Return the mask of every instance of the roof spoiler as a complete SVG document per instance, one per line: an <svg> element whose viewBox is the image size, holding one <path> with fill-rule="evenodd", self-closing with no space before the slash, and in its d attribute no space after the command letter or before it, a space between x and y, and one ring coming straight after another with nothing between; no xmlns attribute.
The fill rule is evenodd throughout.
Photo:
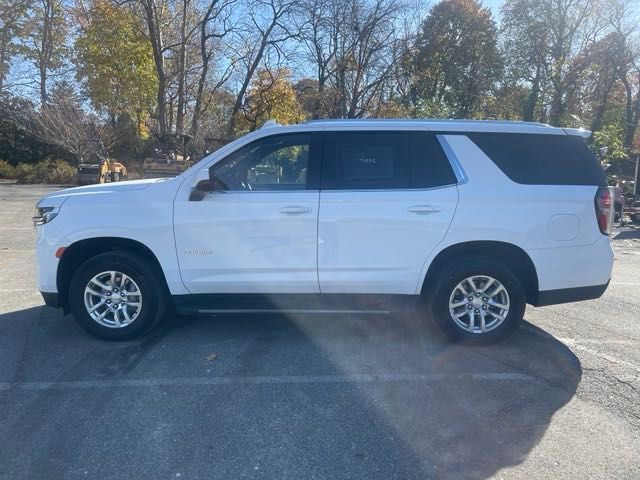
<svg viewBox="0 0 640 480"><path fill-rule="evenodd" d="M578 136L586 139L591 137L592 133L590 130L588 130L580 128L563 128L563 129L567 135L569 135Z"/></svg>

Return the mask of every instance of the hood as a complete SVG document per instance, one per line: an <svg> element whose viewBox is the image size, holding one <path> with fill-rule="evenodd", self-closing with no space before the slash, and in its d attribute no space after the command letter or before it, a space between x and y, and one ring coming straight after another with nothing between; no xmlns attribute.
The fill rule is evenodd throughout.
<svg viewBox="0 0 640 480"><path fill-rule="evenodd" d="M146 179L126 181L91 185L70 188L53 192L43 197L38 203L38 205L49 204L55 203L59 204L63 203L66 199L73 196L98 195L139 190L143 190L156 183L173 180L170 178L156 178L154 179Z"/></svg>

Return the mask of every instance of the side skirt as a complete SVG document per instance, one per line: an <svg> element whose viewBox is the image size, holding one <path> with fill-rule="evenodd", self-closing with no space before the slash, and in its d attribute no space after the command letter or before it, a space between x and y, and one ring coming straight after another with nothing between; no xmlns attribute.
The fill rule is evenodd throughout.
<svg viewBox="0 0 640 480"><path fill-rule="evenodd" d="M262 313L307 313L330 314L387 314L393 311L401 310L414 305L419 297L415 295L372 295L336 294L192 294L190 295L176 295L172 296L177 312L183 314L196 314L245 313L249 314Z"/></svg>

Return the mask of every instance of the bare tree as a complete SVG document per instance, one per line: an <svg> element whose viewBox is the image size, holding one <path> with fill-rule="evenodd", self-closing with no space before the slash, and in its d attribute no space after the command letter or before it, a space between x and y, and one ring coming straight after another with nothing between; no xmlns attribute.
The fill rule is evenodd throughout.
<svg viewBox="0 0 640 480"><path fill-rule="evenodd" d="M37 138L50 145L56 145L74 156L81 163L96 157L104 158L116 142L117 138L115 132L97 118L86 113L82 108L73 90L65 81L53 87L49 101L39 111L35 111L21 119L24 127Z"/></svg>
<svg viewBox="0 0 640 480"><path fill-rule="evenodd" d="M341 15L342 7L347 4L342 0L307 0L302 3L301 15L302 39L307 51L307 58L311 60L316 70L317 87L318 93L315 97L312 112L312 118L319 118L323 112L327 111L331 106L324 104L327 100L324 94L327 84L336 71L336 59L338 52L338 43L339 33L348 27L343 24L345 18Z"/></svg>
<svg viewBox="0 0 640 480"><path fill-rule="evenodd" d="M623 145L626 150L631 149L640 121L640 52L636 51L629 56L631 57L628 68L621 74L621 81L624 87L625 95L624 115L625 123Z"/></svg>
<svg viewBox="0 0 640 480"><path fill-rule="evenodd" d="M166 30L168 22L167 15L167 2L160 0L118 0L119 5L131 4L136 13L140 14L146 26L147 34L152 48L155 67L158 79L157 100L157 113L158 133L159 139L164 139L168 131L168 124L167 107L168 99L167 92L169 80L166 67L165 54L169 49L166 43Z"/></svg>
<svg viewBox="0 0 640 480"><path fill-rule="evenodd" d="M579 79L587 65L579 60L587 54L589 48L606 30L606 22L601 14L602 0L507 0L503 8L503 31L506 48L505 56L512 65L514 60L521 72L528 72L526 80L531 86L530 98L525 107L524 116L528 121L543 96L548 96L548 121L554 125L563 125L566 121L567 107L575 97Z"/></svg>
<svg viewBox="0 0 640 480"><path fill-rule="evenodd" d="M206 110L210 102L216 95L218 91L228 80L233 71L236 60L231 58L223 69L220 75L212 84L207 84L214 54L220 49L219 42L232 33L235 24L231 21L232 8L237 0L211 0L208 5L198 26L199 30L199 36L200 70L198 78L190 130L190 134L195 141L199 135L201 117ZM207 91L205 96L205 86Z"/></svg>
<svg viewBox="0 0 640 480"><path fill-rule="evenodd" d="M2 91L5 85L5 80L8 74L12 59L18 51L18 47L16 41L16 37L22 28L23 23L26 17L27 8L29 4L28 0L21 0L17 1L11 0L0 0L0 91Z"/></svg>
<svg viewBox="0 0 640 480"><path fill-rule="evenodd" d="M229 123L228 134L231 138L235 130L237 116L241 111L248 88L257 70L267 55L272 53L279 59L288 58L288 53L284 48L286 42L299 36L299 32L291 20L297 3L296 0L256 0L250 6L247 15L247 21L239 27L237 34L237 42L231 48L240 66L240 79Z"/></svg>
<svg viewBox="0 0 640 480"><path fill-rule="evenodd" d="M353 118L361 117L371 110L375 104L379 102L390 82L395 68L401 56L400 42L401 38L398 32L398 22L404 6L397 0L376 0L369 2L362 0L308 0L304 5L304 16L309 19L304 28L304 42L308 57L312 61L316 71L320 99L325 88L330 87L336 93L329 111L331 116ZM318 116L319 109L312 114Z"/></svg>
<svg viewBox="0 0 640 480"><path fill-rule="evenodd" d="M640 39L638 35L640 28L640 20L638 16L637 6L631 2L623 0L609 0L605 14L605 18L613 31L614 35L619 39L619 50L616 56L619 65L618 72L625 93L624 116L624 127L623 146L628 152L632 148L634 138L640 122Z"/></svg>
<svg viewBox="0 0 640 480"><path fill-rule="evenodd" d="M45 105L48 98L47 83L51 75L62 66L67 50L65 43L67 34L63 0L39 0L33 4L23 28L24 34L24 42L22 50L26 57L32 61L38 71L38 81L41 105Z"/></svg>

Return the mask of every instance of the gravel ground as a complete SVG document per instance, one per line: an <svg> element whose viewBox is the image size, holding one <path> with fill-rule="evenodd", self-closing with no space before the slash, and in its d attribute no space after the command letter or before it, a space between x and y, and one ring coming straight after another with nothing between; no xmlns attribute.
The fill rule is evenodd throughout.
<svg viewBox="0 0 640 480"><path fill-rule="evenodd" d="M528 307L525 325L509 340L487 348L448 345L407 315L369 316L271 315L174 318L150 336L135 342L107 343L89 337L67 316L44 306L35 286L33 232L30 220L35 200L52 187L0 185L0 478L202 479L261 478L275 479L546 478L640 478L640 230L627 229L616 232L613 242L617 260L611 285L601 300L541 308Z"/></svg>

